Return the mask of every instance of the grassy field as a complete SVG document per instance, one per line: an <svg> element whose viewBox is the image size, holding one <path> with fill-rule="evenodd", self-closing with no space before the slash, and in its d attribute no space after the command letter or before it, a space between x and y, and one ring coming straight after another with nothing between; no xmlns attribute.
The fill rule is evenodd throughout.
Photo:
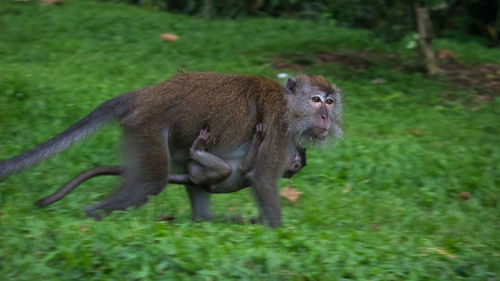
<svg viewBox="0 0 500 281"><path fill-rule="evenodd" d="M165 80L179 70L258 74L275 79L277 73L311 72L324 75L343 89L345 96L345 139L321 148L308 149L308 166L291 180L281 180L280 186L294 186L303 193L296 203L282 198L284 227L271 230L259 225L230 223L226 218L237 213L247 219L258 214L248 189L232 194L213 196L213 210L217 219L212 223L191 223L189 205L183 186L172 185L140 209L114 214L100 222L86 219L82 207L103 198L116 187L117 178L103 177L91 180L63 200L45 209L37 209L32 203L52 192L80 171L98 165L120 163L120 130L115 124L42 164L0 181L0 280L404 280L500 280L500 94L482 83L471 88L452 81L445 75L430 79L412 67L418 58L400 44L383 44L367 31L347 29L322 22L261 18L235 21L221 20L208 21L112 3L72 0L63 5L40 7L36 2L0 1L0 159L9 158L59 133L105 100L124 92ZM439 40L435 46L454 52L458 57L454 63L463 68L500 63L500 49L487 49L474 43ZM180 40L173 43L163 43L158 36L164 32L179 34ZM500 71L485 74L492 81L500 80ZM161 216L175 217L174 221L156 221Z"/></svg>

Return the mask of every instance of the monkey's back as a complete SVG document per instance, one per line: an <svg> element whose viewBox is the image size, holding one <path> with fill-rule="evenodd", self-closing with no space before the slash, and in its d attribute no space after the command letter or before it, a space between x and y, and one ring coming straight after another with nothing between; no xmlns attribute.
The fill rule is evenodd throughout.
<svg viewBox="0 0 500 281"><path fill-rule="evenodd" d="M200 73L181 73L160 84L132 92L132 109L122 120L122 125L130 127L136 127L152 134L157 134L159 130L169 128L171 138L168 142L173 142L176 147L189 147L198 134L201 128L208 127L211 134L210 140L220 148L231 151L243 143L249 140L257 123L264 122L265 112L271 112L280 122L285 120L286 104L283 88L277 82L257 76L202 72ZM266 128L267 131L275 128ZM276 120L271 123L275 124Z"/></svg>

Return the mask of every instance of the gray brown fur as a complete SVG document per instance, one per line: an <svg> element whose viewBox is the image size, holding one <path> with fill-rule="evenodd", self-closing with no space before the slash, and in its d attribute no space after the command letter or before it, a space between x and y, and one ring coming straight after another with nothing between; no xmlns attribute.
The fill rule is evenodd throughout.
<svg viewBox="0 0 500 281"><path fill-rule="evenodd" d="M0 163L0 178L37 162L66 148L113 118L119 119L124 131L125 156L127 161L124 184L107 199L86 208L87 215L99 219L102 212L107 213L132 207L139 207L147 201L148 196L160 193L166 185L169 166L185 167L189 157L189 148L202 128L208 126L211 130L211 142L207 149L223 159L234 157L250 141L255 125L262 121L265 129L265 136L255 158L255 166L251 174L252 190L264 222L269 226L281 226L281 211L277 183L278 179L283 173L286 155L300 143L314 142L325 139L329 135L340 135L340 118L330 106L326 115L308 104L313 93L320 91L326 95L335 96L340 107L340 92L320 76L298 75L284 87L273 81L257 76L210 73L181 73L162 83L122 95L103 104L68 130L36 148L13 158ZM194 186L187 186L195 219L210 219L209 194ZM323 122L326 117L329 121L328 134L323 134L324 128L317 128L315 122ZM321 111L325 112L326 105L321 105Z"/></svg>
<svg viewBox="0 0 500 281"><path fill-rule="evenodd" d="M195 185L210 193L224 193L233 192L248 187L251 183L247 178L247 174L255 165L254 160L263 138L263 125L259 123L254 134L249 148L244 158L237 169L233 170L230 164L215 155L205 151L207 142L210 135L207 129L203 129L191 147L190 152L190 159L188 165L188 174L168 174L168 183ZM103 175L123 175L126 167L120 166L100 166L85 171L81 173L54 193L39 200L34 204L40 207L44 207L58 201L63 198L84 182L91 178ZM306 164L306 157L305 148L298 147L294 154L289 156L287 167L283 177L289 178L302 169ZM236 176L231 176L232 173L236 173Z"/></svg>

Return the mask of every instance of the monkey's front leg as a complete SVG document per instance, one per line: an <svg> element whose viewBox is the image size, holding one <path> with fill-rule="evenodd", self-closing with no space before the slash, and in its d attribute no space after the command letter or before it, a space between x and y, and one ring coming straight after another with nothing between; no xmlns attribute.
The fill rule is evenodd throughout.
<svg viewBox="0 0 500 281"><path fill-rule="evenodd" d="M281 226L281 204L278 189L278 180L282 174L282 164L284 160L285 151L283 143L280 143L279 135L277 136L266 137L263 141L258 151L255 161L255 168L248 173L247 175L252 183L252 187L251 189L259 209L260 215L264 224L270 227L276 227ZM274 155L276 157L270 157L270 155Z"/></svg>
<svg viewBox="0 0 500 281"><path fill-rule="evenodd" d="M192 212L192 220L197 222L202 221L209 221L213 220L213 216L210 209L210 194L193 185L185 185L190 201Z"/></svg>
<svg viewBox="0 0 500 281"><path fill-rule="evenodd" d="M277 178L265 176L260 176L253 184L251 189L254 196L259 209L259 217L255 221L259 223L263 222L266 226L273 227L278 227L282 225L281 216L281 204L279 195L277 182Z"/></svg>

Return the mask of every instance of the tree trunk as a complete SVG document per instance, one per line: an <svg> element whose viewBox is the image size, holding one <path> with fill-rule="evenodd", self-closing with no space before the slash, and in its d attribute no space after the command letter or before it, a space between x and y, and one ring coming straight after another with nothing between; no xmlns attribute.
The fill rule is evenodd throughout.
<svg viewBox="0 0 500 281"><path fill-rule="evenodd" d="M209 19L211 16L212 5L212 1L210 0L204 0L203 10L202 13L204 18Z"/></svg>
<svg viewBox="0 0 500 281"><path fill-rule="evenodd" d="M425 6L421 6L417 4L413 7L415 7L415 12L417 24L417 28L419 37L419 49L425 60L425 64L426 68L428 74L433 75L438 74L439 70L434 50L432 47L433 32L432 27L432 23L430 17L429 9Z"/></svg>

